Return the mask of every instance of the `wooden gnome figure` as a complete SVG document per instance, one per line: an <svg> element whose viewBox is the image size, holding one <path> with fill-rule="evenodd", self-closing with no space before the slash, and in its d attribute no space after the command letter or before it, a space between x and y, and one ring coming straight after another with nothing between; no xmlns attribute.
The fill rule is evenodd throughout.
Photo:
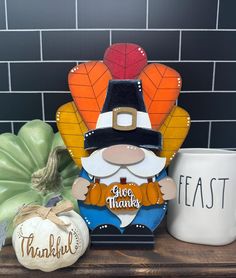
<svg viewBox="0 0 236 278"><path fill-rule="evenodd" d="M166 159L158 156L153 152L160 150L162 146L162 137L161 133L152 129L150 119L145 107L142 91L142 84L140 80L110 80L104 105L101 113L98 118L95 130L89 130L85 135L84 140L84 146L86 150L93 151L89 157L81 158L82 168L80 176L73 185L72 193L78 201L81 214L94 234L120 234L131 235L152 234L155 228L158 226L165 214L166 208L166 200L175 198L176 190L176 186L172 179L167 176L165 169Z"/></svg>
<svg viewBox="0 0 236 278"><path fill-rule="evenodd" d="M83 217L91 231L92 243L100 245L109 244L131 244L154 245L153 231L157 228L164 216L167 208L167 201L176 197L176 186L172 179L167 176L165 169L182 144L189 130L190 118L185 110L175 105L180 91L181 83L180 75L174 70L164 65L155 63L148 65L146 53L143 48L135 44L120 43L110 46L105 52L103 61L92 61L73 67L69 74L68 81L73 101L62 106L58 109L56 118L58 127L67 148L75 162L81 170L79 176L75 181L72 188L72 194L78 201L81 216Z"/></svg>

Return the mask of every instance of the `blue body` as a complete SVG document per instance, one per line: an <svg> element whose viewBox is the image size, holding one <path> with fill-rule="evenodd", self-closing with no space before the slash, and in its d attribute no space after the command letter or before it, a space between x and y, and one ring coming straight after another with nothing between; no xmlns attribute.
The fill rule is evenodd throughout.
<svg viewBox="0 0 236 278"><path fill-rule="evenodd" d="M120 221L118 217L109 210L106 206L102 207L95 206L91 205L87 205L82 201L78 201L81 216L82 216L91 230L94 230L97 226L105 224L109 224L113 225L118 228L122 233L125 228L120 228ZM142 206L139 210L135 218L130 225L137 224L142 224L146 226L151 230L154 231L158 226L162 220L166 212L167 207L166 202L162 205ZM88 175L86 171L82 168L79 176L84 178L91 182L92 182ZM166 171L162 170L160 174L156 177L157 182L167 176Z"/></svg>

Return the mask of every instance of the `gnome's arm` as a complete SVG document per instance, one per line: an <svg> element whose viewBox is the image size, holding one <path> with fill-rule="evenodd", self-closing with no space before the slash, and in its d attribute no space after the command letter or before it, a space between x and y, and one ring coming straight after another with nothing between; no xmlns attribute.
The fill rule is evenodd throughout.
<svg viewBox="0 0 236 278"><path fill-rule="evenodd" d="M173 179L168 176L167 175L165 170L162 170L158 176L156 178L157 182L158 181L161 191L163 195L163 199L166 200L170 200L175 198L176 196L176 185Z"/></svg>
<svg viewBox="0 0 236 278"><path fill-rule="evenodd" d="M72 186L72 195L78 200L82 200L82 201L86 199L86 195L88 191L89 186L92 180L89 176L87 172L82 168L79 176L74 182Z"/></svg>

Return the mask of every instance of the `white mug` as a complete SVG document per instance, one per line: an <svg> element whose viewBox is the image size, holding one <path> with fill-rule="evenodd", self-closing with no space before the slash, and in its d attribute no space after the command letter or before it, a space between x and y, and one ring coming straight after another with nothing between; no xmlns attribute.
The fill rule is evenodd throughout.
<svg viewBox="0 0 236 278"><path fill-rule="evenodd" d="M232 151L217 149L181 149L173 160L169 168L169 176L173 178L177 185L177 198L168 202L167 227L170 234L180 240L193 243L213 245L224 245L233 242L236 238L236 152Z"/></svg>

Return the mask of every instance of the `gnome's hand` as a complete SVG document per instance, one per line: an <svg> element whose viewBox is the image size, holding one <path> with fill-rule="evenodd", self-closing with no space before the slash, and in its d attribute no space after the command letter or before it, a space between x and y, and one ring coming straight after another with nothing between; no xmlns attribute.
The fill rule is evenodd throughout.
<svg viewBox="0 0 236 278"><path fill-rule="evenodd" d="M74 182L72 186L72 195L78 200L84 200L86 199L86 195L88 191L88 186L89 188L90 183L89 181L81 177L78 177Z"/></svg>
<svg viewBox="0 0 236 278"><path fill-rule="evenodd" d="M163 199L166 200L170 200L175 198L176 196L176 185L173 179L169 177L167 177L159 181L158 182L160 186L161 191L163 195Z"/></svg>

